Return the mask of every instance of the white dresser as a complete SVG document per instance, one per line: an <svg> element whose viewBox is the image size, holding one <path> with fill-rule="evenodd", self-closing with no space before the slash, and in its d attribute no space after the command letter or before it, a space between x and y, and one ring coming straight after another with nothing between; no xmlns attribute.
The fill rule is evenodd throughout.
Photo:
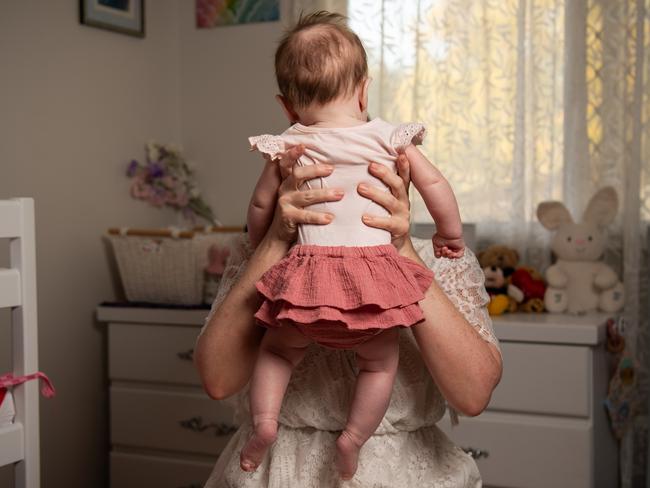
<svg viewBox="0 0 650 488"><path fill-rule="evenodd" d="M592 487L615 488L617 484L618 453L615 440L611 433L603 404L609 380L608 359L605 348L607 316L595 314L580 317L555 314L513 314L494 318L495 333L500 340L504 363L504 373L487 410L476 418L460 418L460 425L452 428L447 417L440 426L456 444L472 452L477 461L485 486L509 488L571 488Z"/></svg>
<svg viewBox="0 0 650 488"><path fill-rule="evenodd" d="M207 479L219 454L234 431L231 409L222 403L209 399L202 389L192 359L194 344L207 310L183 310L100 307L97 310L98 321L107 322L110 408L110 488L200 488Z"/></svg>
<svg viewBox="0 0 650 488"><path fill-rule="evenodd" d="M495 331L500 340L504 359L504 374L487 410L477 418L461 418L459 427L450 428L448 417L440 425L460 447L473 450L486 486L508 488L617 487L617 451L603 406L608 382L607 354L604 349L606 316L527 315L513 314L495 319ZM203 392L191 359L192 348L207 311L98 307L98 319L108 324L111 441L110 470L112 488L155 486L159 488L199 488L207 478L219 453L234 430L231 410L220 402L210 400Z"/></svg>

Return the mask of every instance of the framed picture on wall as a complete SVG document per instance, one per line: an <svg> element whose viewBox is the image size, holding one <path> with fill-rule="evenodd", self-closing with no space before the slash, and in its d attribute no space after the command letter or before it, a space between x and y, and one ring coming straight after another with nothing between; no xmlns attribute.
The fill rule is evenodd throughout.
<svg viewBox="0 0 650 488"><path fill-rule="evenodd" d="M137 37L144 37L145 33L145 0L80 0L80 23L87 25L110 30Z"/></svg>

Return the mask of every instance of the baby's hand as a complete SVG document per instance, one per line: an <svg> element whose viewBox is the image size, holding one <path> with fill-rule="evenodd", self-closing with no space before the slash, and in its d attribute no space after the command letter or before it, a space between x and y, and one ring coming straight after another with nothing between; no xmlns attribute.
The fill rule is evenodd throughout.
<svg viewBox="0 0 650 488"><path fill-rule="evenodd" d="M447 238L437 233L432 238L434 253L437 258L443 257L453 259L458 259L464 255L465 244L463 238Z"/></svg>

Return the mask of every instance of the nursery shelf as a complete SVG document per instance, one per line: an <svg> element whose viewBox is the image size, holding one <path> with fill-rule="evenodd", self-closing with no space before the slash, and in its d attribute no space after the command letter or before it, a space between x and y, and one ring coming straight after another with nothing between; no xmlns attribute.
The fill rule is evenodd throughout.
<svg viewBox="0 0 650 488"><path fill-rule="evenodd" d="M21 423L14 423L0 427L0 466L2 466L20 461L24 458L24 438L23 427Z"/></svg>
<svg viewBox="0 0 650 488"><path fill-rule="evenodd" d="M6 269L0 268L0 308L18 306L21 304L20 281L20 275L17 269Z"/></svg>

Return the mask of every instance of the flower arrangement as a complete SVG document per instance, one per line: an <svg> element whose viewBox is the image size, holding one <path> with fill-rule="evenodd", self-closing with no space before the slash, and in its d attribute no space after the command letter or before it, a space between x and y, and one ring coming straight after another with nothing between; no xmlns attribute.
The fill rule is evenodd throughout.
<svg viewBox="0 0 650 488"><path fill-rule="evenodd" d="M150 141L145 148L145 156L146 160L143 164L134 159L128 165L126 174L132 181L130 191L132 198L144 200L157 207L169 206L181 212L184 217L194 223L197 217L201 217L212 224L216 224L215 216L210 206L204 201L196 184L193 168L183 157L179 148L171 144L165 145Z"/></svg>

